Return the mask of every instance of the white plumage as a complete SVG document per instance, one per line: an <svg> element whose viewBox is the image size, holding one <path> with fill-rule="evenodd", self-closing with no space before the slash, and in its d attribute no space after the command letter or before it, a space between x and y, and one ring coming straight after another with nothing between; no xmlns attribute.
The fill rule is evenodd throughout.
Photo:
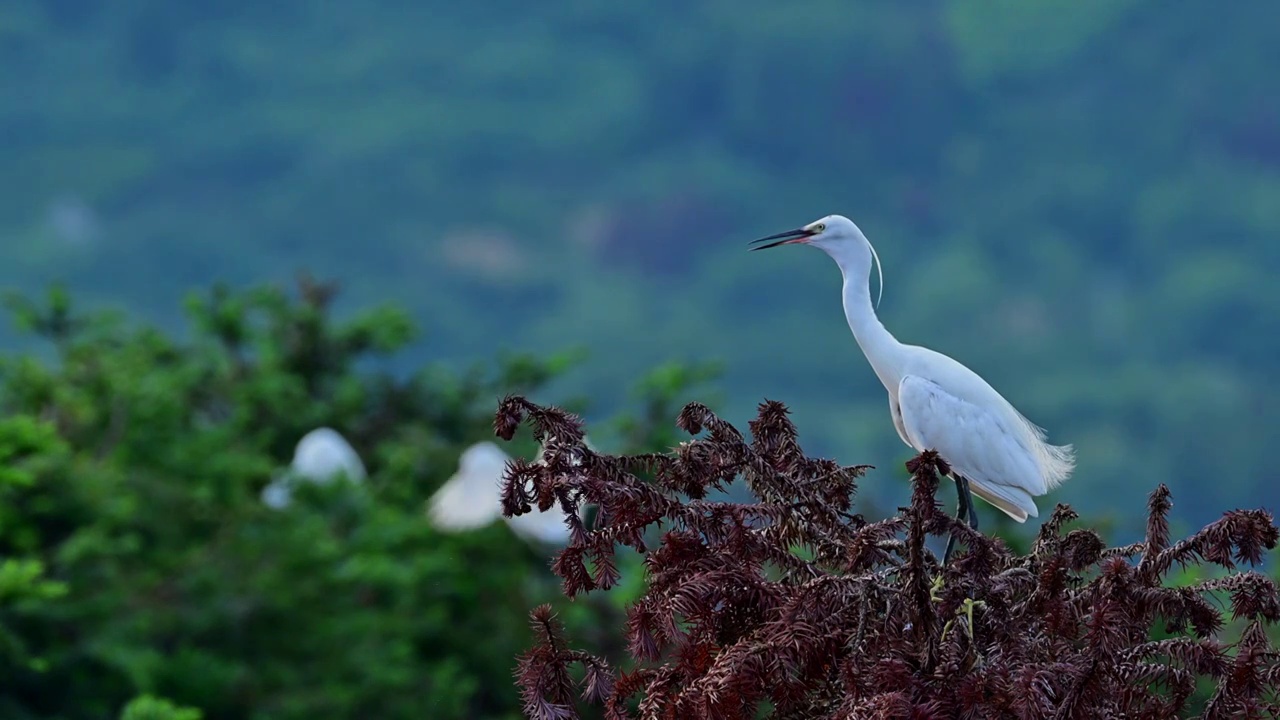
<svg viewBox="0 0 1280 720"><path fill-rule="evenodd" d="M459 532L485 526L494 521L500 513L500 497L499 484L509 457L494 442L480 442L468 448L460 455L458 470L428 501L428 516L433 526L445 532Z"/></svg>
<svg viewBox="0 0 1280 720"><path fill-rule="evenodd" d="M953 365L952 377L940 380L914 374L905 374L898 386L895 419L903 442L917 451L933 449L952 466L953 472L970 480L973 492L1020 523L1039 514L1033 497L1044 495L1066 479L1071 469L1070 449L1046 444L1042 430L1030 423L981 378L950 358L923 348L912 348L936 356L938 365Z"/></svg>
<svg viewBox="0 0 1280 720"><path fill-rule="evenodd" d="M262 490L261 498L265 504L274 509L283 509L291 504L292 487L295 482L301 481L325 484L341 476L353 482L362 482L366 477L366 469L355 450L339 432L327 427L321 427L307 433L298 443L290 466L286 472L278 475Z"/></svg>
<svg viewBox="0 0 1280 720"><path fill-rule="evenodd" d="M359 482L366 478L366 470L360 458L354 449L339 432L327 427L321 427L309 432L301 438L295 449L295 453L291 463L291 471L297 475L321 483L328 482L339 476L346 475L347 479Z"/></svg>
<svg viewBox="0 0 1280 720"><path fill-rule="evenodd" d="M961 514L965 512L967 488L1020 523L1039 514L1033 498L1047 493L1067 479L1075 466L1072 446L1047 444L1043 430L1031 423L981 377L953 359L927 348L901 343L879 323L870 295L870 271L879 258L861 230L845 216L830 215L803 227L757 240L776 240L754 250L788 244L809 244L820 248L836 261L843 275L843 302L846 318L856 340L887 391L893 424L904 443L918 451L934 450L950 465L961 496ZM976 514L969 508L970 523L976 528Z"/></svg>
<svg viewBox="0 0 1280 720"><path fill-rule="evenodd" d="M510 457L493 442L485 441L469 447L460 455L458 471L428 500L427 515L433 526L445 532L461 532L482 527L502 518L517 535L528 542L545 545L565 545L569 538L569 531L565 523L565 516L557 503L544 513L537 510L510 518L503 517L501 511L500 484ZM538 463L544 462L545 449L540 449Z"/></svg>

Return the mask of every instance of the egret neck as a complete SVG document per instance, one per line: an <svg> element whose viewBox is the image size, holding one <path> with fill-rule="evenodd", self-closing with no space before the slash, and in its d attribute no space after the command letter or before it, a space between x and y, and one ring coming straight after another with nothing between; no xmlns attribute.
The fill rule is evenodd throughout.
<svg viewBox="0 0 1280 720"><path fill-rule="evenodd" d="M846 245L824 248L836 262L843 275L843 306L848 324L856 340L877 376L892 396L896 396L904 361L903 345L884 327L877 317L872 304L870 289L870 250L866 247L859 248L851 243Z"/></svg>

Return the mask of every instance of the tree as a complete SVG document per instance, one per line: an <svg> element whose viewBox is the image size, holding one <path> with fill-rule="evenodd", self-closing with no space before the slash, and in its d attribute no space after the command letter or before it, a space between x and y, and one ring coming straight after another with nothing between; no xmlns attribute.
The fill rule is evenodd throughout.
<svg viewBox="0 0 1280 720"><path fill-rule="evenodd" d="M432 366L406 377L386 369L387 360L415 336L404 312L381 307L340 323L332 317L336 287L303 276L294 294L272 285L239 293L219 286L188 301L189 327L181 338L104 313L83 314L60 289L41 301L10 300L19 324L49 344L50 353L9 356L0 361L0 659L0 715L19 720L157 716L168 712L144 695L202 712L204 718L509 718L517 715L518 697L509 680L514 656L532 640L522 618L529 604L555 600L545 557L526 548L502 523L465 535L441 535L425 521L425 501L453 471L462 448L490 434L489 406L506 391L534 392L566 368L571 359L511 355L460 373ZM284 512L265 507L258 496L306 431L325 424L343 430L370 468L367 483L302 487ZM611 606L564 607L570 627L594 627ZM654 440L644 416L626 426L632 448ZM532 457L536 442L516 441L514 452ZM684 381L680 375L661 387L668 395ZM655 387L659 415L671 414Z"/></svg>
<svg viewBox="0 0 1280 720"><path fill-rule="evenodd" d="M930 451L909 462L913 488L910 507L874 523L853 512L853 497L865 466L846 467L805 456L782 403L764 402L750 425L751 441L699 403L686 406L676 422L693 438L669 454L605 455L586 450L578 418L517 396L503 400L494 419L497 434L508 438L527 420L537 438L555 438L562 445L545 466L514 462L504 485L504 511L514 515L558 502L571 517L582 502L600 507L593 525L580 524L553 564L569 597L617 585L616 546L628 546L646 555L644 593L628 610L625 630L630 657L622 670L587 652L571 649L549 605L531 613L538 642L521 657L518 674L527 718L575 718L575 684L588 702L603 706L607 717L751 719L768 706L778 718L1102 718L1166 718L1194 712L1205 718L1276 716L1280 661L1264 630L1280 617L1280 595L1271 579L1252 571L1236 572L1236 563L1258 564L1280 537L1270 512L1236 509L1185 539L1171 544L1167 522L1171 493L1161 484L1150 495L1145 541L1111 548L1092 529L1068 529L1078 516L1064 504L1056 507L1028 553L1020 554L944 514L934 498L946 462ZM1228 574L1179 587L1166 582L1174 566L1202 564L1223 568ZM927 538L957 532L969 549L942 567L926 545ZM1244 626L1231 648L1222 642L1223 616L1211 601L1221 597ZM741 479L754 497L746 503L710 501L706 495ZM659 524L665 531L655 543L645 533ZM1209 681L1209 694L1195 697L1200 680ZM569 670L577 664L586 668L575 680Z"/></svg>

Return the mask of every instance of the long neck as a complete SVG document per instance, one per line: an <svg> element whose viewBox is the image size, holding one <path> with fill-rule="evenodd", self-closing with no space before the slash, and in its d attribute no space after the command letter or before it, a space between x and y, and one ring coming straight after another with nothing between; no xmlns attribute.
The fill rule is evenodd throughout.
<svg viewBox="0 0 1280 720"><path fill-rule="evenodd" d="M841 271L844 276L843 291L843 306L848 324L858 344L878 377L892 395L896 394L901 377L903 345L889 332L877 318L871 301L869 275L867 268L846 268L841 264Z"/></svg>

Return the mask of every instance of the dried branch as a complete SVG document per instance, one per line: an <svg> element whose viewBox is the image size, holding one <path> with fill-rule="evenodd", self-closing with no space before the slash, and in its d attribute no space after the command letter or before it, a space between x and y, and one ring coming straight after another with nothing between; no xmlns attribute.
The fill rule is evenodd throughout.
<svg viewBox="0 0 1280 720"><path fill-rule="evenodd" d="M1216 688L1203 700L1203 718L1274 716L1280 666L1263 626L1280 618L1280 595L1274 582L1257 572L1235 572L1236 563L1256 564L1280 537L1270 513L1236 509L1184 540L1170 544L1168 524L1172 493L1160 484L1149 500L1146 538L1135 545L1109 548L1092 529L1066 530L1079 516L1063 504L1044 522L1029 553L1022 556L942 512L935 497L947 465L931 451L911 459L912 502L896 516L870 524L852 510L858 481L868 466L846 467L804 455L784 405L768 400L750 424L751 442L701 404L685 406L676 423L695 437L667 453L624 457L595 454L583 446L580 421L567 413L508 396L497 409L495 432L508 439L524 421L549 448L545 464L510 463L502 492L504 513L512 515L557 503L574 519L583 502L600 508L591 529L575 523L571 541L552 562L568 596L610 587L619 580L615 549L627 545L645 554L646 591L628 610L624 632L634 668L617 676L602 659L567 648L548 606L532 613L538 643L518 661L517 676L529 718L578 718L577 699L603 707L607 718L753 718L766 701L778 718L1185 717L1194 712L1196 683L1207 678ZM1167 587L1166 576L1174 564L1219 567L1227 573L1188 587ZM1225 622L1217 603L1231 606L1231 617L1248 623L1239 644L1227 648L1217 637ZM966 548L943 567L927 545L954 532ZM748 504L710 500L710 492L740 482L755 496ZM567 669L575 663L586 668L576 685ZM1170 637L1155 640L1150 632L1161 624Z"/></svg>

